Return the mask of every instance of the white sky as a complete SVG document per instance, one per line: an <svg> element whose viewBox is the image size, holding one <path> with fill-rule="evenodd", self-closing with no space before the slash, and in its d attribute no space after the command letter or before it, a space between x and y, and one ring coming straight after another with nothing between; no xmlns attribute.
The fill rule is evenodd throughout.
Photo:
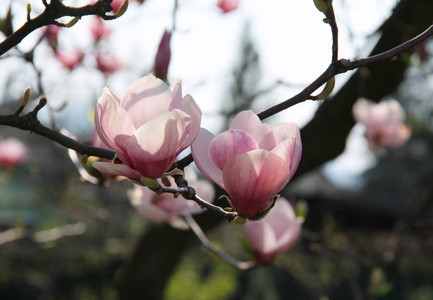
<svg viewBox="0 0 433 300"><path fill-rule="evenodd" d="M220 130L221 123L215 112L221 109L220 104L228 92L231 82L231 72L238 59L239 42L245 25L249 23L253 40L258 50L263 79L259 84L263 89L279 80L298 86L304 86L313 81L328 66L331 56L331 35L329 26L322 22L324 15L316 10L313 1L275 0L262 1L254 0L242 0L239 10L223 15L216 6L217 0L179 0L179 9L176 22L177 28L172 40L172 58L169 74L171 80L182 80L184 93L190 93L202 108L204 114L202 126L214 131ZM77 47L89 53L85 60L84 65L70 73L63 70L45 47L39 47L37 64L42 68L49 103L55 108L68 101L67 108L58 115L58 119L66 129L76 134L82 134L91 128L88 117L103 86L109 85L120 97L128 84L145 74L151 69L158 44L164 30L171 28L174 0L147 0L144 5L131 4L126 14L119 19L108 23L113 29L110 39L104 44L110 52L116 55L127 68L106 79L93 69L94 61L90 50L92 39L87 29L94 17L85 17L72 28L61 31L60 42L63 47L72 48ZM390 13L396 0L334 0L334 7L340 29L340 57L353 58L364 46L366 37L374 31ZM8 74L25 72L26 76L12 84L12 91L20 95L31 82L31 69L18 62L0 61L0 91L4 88ZM283 121L296 121L301 127L312 117L318 103L305 102L278 114L276 118L269 121L271 125ZM281 87L261 98L261 102L255 105L256 112L290 97L300 91L301 87L295 88ZM25 21L26 6L29 1L33 6L33 17L44 8L40 0L13 0L14 23L16 28ZM31 46L40 33L34 33L26 39L21 47ZM0 16L4 16L10 0L1 0ZM90 2L82 1L64 1L68 4L80 4ZM338 76L337 85L344 80L344 76ZM41 116L47 118L47 113L42 111ZM360 166L353 166L353 170L358 170Z"/></svg>

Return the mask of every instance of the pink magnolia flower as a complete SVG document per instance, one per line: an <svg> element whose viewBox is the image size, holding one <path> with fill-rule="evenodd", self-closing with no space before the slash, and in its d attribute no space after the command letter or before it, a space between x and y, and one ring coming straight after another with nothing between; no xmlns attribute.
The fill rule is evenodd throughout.
<svg viewBox="0 0 433 300"><path fill-rule="evenodd" d="M100 138L107 147L117 152L117 158L114 163L96 162L92 165L103 173L123 176L139 181L141 177L156 178L161 176L170 168L178 154L191 145L199 132L201 120L201 111L191 96L187 95L182 98L181 82L176 82L172 92L163 81L152 76L146 76L132 83L127 89L121 100L107 86L102 92L97 105L95 115L95 126Z"/></svg>
<svg viewBox="0 0 433 300"><path fill-rule="evenodd" d="M201 172L208 178L216 183L228 193L232 205L239 215L246 218L253 218L268 210L272 205L277 194L289 181L293 176L300 162L302 147L298 125L292 122L278 124L271 129L269 125L261 123L258 117L251 111L243 111L237 115L230 125L230 129L215 137L212 133L202 128L191 148L195 163Z"/></svg>
<svg viewBox="0 0 433 300"><path fill-rule="evenodd" d="M112 74L116 72L120 67L120 65L117 59L114 55L109 54L98 51L96 55L96 57L97 69L102 72L108 74Z"/></svg>
<svg viewBox="0 0 433 300"><path fill-rule="evenodd" d="M27 147L19 140L15 138L8 138L0 141L0 165L7 167L11 167L17 164L21 163L27 159L28 159L29 155Z"/></svg>
<svg viewBox="0 0 433 300"><path fill-rule="evenodd" d="M228 13L232 11L237 9L239 5L239 1L241 0L219 0L217 5L224 13Z"/></svg>
<svg viewBox="0 0 433 300"><path fill-rule="evenodd" d="M90 30L96 43L106 36L107 36L111 33L111 29L106 26L104 22L101 18L97 17L95 22L90 26Z"/></svg>
<svg viewBox="0 0 433 300"><path fill-rule="evenodd" d="M184 199L182 196L176 198L170 193L157 194L146 187L135 185L133 190L128 193L131 202L137 209L140 214L145 218L156 223L160 223L169 222L173 227L182 228L187 228L186 224L180 216L200 213L204 211L196 202ZM214 187L207 181L198 179L197 174L190 168L185 168L185 174L190 186L194 187L197 193L203 198L212 203L214 196ZM168 177L172 186L176 186L172 177Z"/></svg>
<svg viewBox="0 0 433 300"><path fill-rule="evenodd" d="M250 242L254 252L253 254L256 260L265 263L270 263L275 259L277 255L286 251L294 246L298 240L301 232L302 223L297 219L293 208L285 198L280 198L276 201L274 209L272 209L266 217L261 220L253 222L247 222L244 226L246 234Z"/></svg>
<svg viewBox="0 0 433 300"><path fill-rule="evenodd" d="M56 57L63 66L68 69L71 70L75 69L82 61L84 57L84 53L80 50L69 50L65 51L56 51L55 53Z"/></svg>
<svg viewBox="0 0 433 300"><path fill-rule="evenodd" d="M381 148L389 148L401 146L408 140L411 134L410 129L403 123L405 116L405 112L399 103L395 100L391 100L383 101L377 104L360 98L353 106L353 112L355 120L364 124L366 128L365 135L372 150L377 150Z"/></svg>
<svg viewBox="0 0 433 300"><path fill-rule="evenodd" d="M172 33L168 31L165 31L161 39L155 59L154 69L155 75L155 76L165 81L167 80L168 69L169 67L171 56L171 51L170 44Z"/></svg>

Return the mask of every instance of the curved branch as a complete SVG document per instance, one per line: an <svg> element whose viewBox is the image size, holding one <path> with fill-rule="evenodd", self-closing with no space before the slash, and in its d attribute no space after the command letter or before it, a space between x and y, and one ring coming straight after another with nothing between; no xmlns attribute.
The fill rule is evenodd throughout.
<svg viewBox="0 0 433 300"><path fill-rule="evenodd" d="M111 159L115 158L115 151L91 146L79 142L41 124L37 117L37 113L46 105L47 101L45 98L41 98L39 103L34 110L22 116L19 115L21 108L15 113L11 115L0 115L0 124L13 127L32 132L52 140L63 146L74 150L81 154L85 154L89 156L97 156L102 158Z"/></svg>
<svg viewBox="0 0 433 300"><path fill-rule="evenodd" d="M218 256L229 264L236 268L240 270L247 270L255 267L256 263L253 261L249 261L245 262L239 261L211 243L201 228L194 219L191 215L186 215L184 217L190 227L205 248Z"/></svg>
<svg viewBox="0 0 433 300"><path fill-rule="evenodd" d="M312 93L319 88L333 77L339 74L362 67L390 60L395 58L395 56L412 47L420 43L433 35L433 24L430 27L416 37L389 50L373 56L352 61L345 59L341 59L332 64L315 80L302 91L296 95L280 103L257 114L261 120L271 116L288 108L304 101L309 100L314 100Z"/></svg>
<svg viewBox="0 0 433 300"><path fill-rule="evenodd" d="M59 23L56 20L62 17L71 17L80 18L87 15L95 15L107 20L117 19L117 15L107 15L106 13L111 11L112 9L110 5L111 1L101 0L93 4L89 4L81 7L71 7L64 5L61 1L55 0L57 1L52 0L49 4L44 1L46 8L40 15L32 19L28 19L26 23L3 41L0 44L0 56L2 55L20 43L25 37L38 28L48 25L54 25L63 26Z"/></svg>

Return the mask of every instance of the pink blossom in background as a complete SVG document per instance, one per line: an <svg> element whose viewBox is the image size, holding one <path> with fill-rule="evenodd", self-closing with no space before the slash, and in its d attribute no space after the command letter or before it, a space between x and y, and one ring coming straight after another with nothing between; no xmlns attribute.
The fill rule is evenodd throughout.
<svg viewBox="0 0 433 300"><path fill-rule="evenodd" d="M15 165L23 162L29 158L29 153L27 148L24 143L19 140L15 138L8 138L0 141L0 165L4 167L11 167Z"/></svg>
<svg viewBox="0 0 433 300"><path fill-rule="evenodd" d="M224 13L228 13L232 11L237 9L239 5L240 0L219 0L217 5Z"/></svg>
<svg viewBox="0 0 433 300"><path fill-rule="evenodd" d="M131 84L126 90L121 100L108 87L104 88L97 104L95 116L95 126L100 138L107 147L115 151L121 163L94 162L93 166L103 173L125 176L131 179L139 181L141 177L154 178L161 177L170 167L179 153L191 145L199 132L202 113L192 97L188 95L182 98L181 82L176 82L172 91L163 81L153 76L146 76Z"/></svg>
<svg viewBox="0 0 433 300"><path fill-rule="evenodd" d="M409 139L411 132L409 128L403 123L405 118L405 112L397 100L389 100L383 101L377 104L373 102L364 99L360 99L353 105L353 113L355 120L365 125L366 128L365 135L369 143L369 147L373 150L377 150L381 148L389 148L398 147L404 144Z"/></svg>
<svg viewBox="0 0 433 300"><path fill-rule="evenodd" d="M272 205L274 197L289 181L293 176L299 164L302 151L302 145L298 126L292 122L281 123L272 128L266 124L262 124L258 117L251 111L243 111L236 116L230 125L230 129L215 137L212 133L202 128L191 148L195 163L201 172L208 178L216 183L227 192L234 208L240 216L247 218L253 218L263 211L267 210Z"/></svg>
<svg viewBox="0 0 433 300"><path fill-rule="evenodd" d="M90 30L96 43L100 41L103 38L107 36L111 33L111 29L106 26L105 21L104 22L101 18L97 17L95 21L90 26Z"/></svg>
<svg viewBox="0 0 433 300"><path fill-rule="evenodd" d="M171 51L170 44L172 33L166 30L163 35L161 39L155 59L154 70L155 76L165 81L167 80L167 78L168 70L171 58Z"/></svg>
<svg viewBox="0 0 433 300"><path fill-rule="evenodd" d="M294 209L285 198L279 198L276 202L274 207L265 218L259 221L247 222L244 226L246 234L252 246L254 258L258 261L264 263L271 263L275 259L277 255L286 251L294 246L298 240L301 232L302 223L297 219Z"/></svg>
<svg viewBox="0 0 433 300"><path fill-rule="evenodd" d="M61 28L61 27L54 25L49 25L47 28L47 39L48 43L53 50L56 51L57 51L58 43L58 34Z"/></svg>
<svg viewBox="0 0 433 300"><path fill-rule="evenodd" d="M160 223L169 222L173 227L182 228L187 228L186 224L180 216L200 213L204 211L196 202L184 199L181 195L177 199L171 193L165 193L158 195L146 187L135 185L133 189L128 195L132 203L143 217L155 223ZM196 173L188 166L185 170L185 176L188 181L190 186L193 186L199 196L212 203L214 196L214 189L211 183L207 181L198 179ZM176 186L172 177L168 177L172 186Z"/></svg>
<svg viewBox="0 0 433 300"><path fill-rule="evenodd" d="M80 50L64 50L62 51L57 51L56 50L55 55L59 62L66 68L70 70L72 70L76 68L82 61L84 57L84 53Z"/></svg>
<svg viewBox="0 0 433 300"><path fill-rule="evenodd" d="M108 74L112 74L119 70L120 66L120 65L117 59L118 58L113 55L109 54L98 51L96 54L96 57L97 69L102 72Z"/></svg>

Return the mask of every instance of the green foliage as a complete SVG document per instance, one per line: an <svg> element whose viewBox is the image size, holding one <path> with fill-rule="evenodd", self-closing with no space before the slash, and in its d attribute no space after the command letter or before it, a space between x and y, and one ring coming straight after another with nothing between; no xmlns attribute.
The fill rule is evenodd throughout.
<svg viewBox="0 0 433 300"><path fill-rule="evenodd" d="M184 261L179 267L171 279L166 290L165 297L166 300L188 300L192 299L201 300L213 300L226 299L232 294L235 289L237 284L236 273L235 269L220 260L217 257L210 265L196 261Z"/></svg>
<svg viewBox="0 0 433 300"><path fill-rule="evenodd" d="M407 299L410 300L429 300L433 299L433 286L431 285L422 285L422 286L415 288L409 293Z"/></svg>

